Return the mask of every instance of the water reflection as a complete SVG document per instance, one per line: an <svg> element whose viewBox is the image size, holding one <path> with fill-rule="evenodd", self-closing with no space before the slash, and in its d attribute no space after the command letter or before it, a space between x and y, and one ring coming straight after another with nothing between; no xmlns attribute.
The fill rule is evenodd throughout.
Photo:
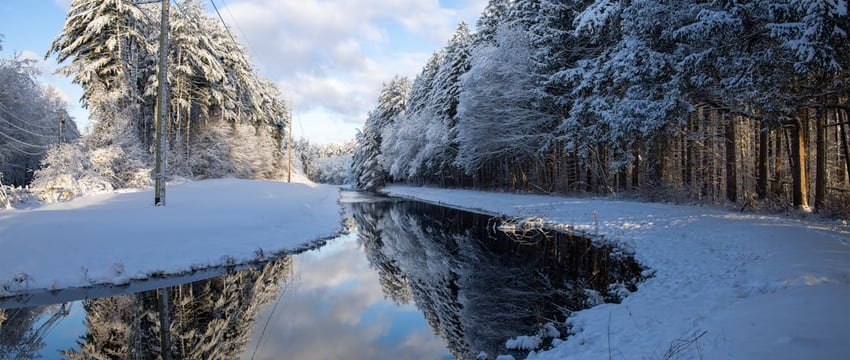
<svg viewBox="0 0 850 360"><path fill-rule="evenodd" d="M68 315L68 304L63 304L16 309L12 310L0 309L0 359L32 359L39 358L41 350L46 346L45 335L51 331L57 322Z"/></svg>
<svg viewBox="0 0 850 360"><path fill-rule="evenodd" d="M378 273L369 266L357 241L357 235L353 233L333 241L320 249L295 256L296 274L295 287L284 293L276 307L272 305L261 315L252 340L243 359L429 359L452 358L443 341L432 333L424 317L412 303L400 306L384 298L378 279ZM268 322L268 326L258 326Z"/></svg>
<svg viewBox="0 0 850 360"><path fill-rule="evenodd" d="M77 339L75 344L62 344L58 353L43 353L46 331L68 314L67 304L0 310L0 359L54 358L59 355L71 359L151 359L162 358L185 359L235 359L244 352L260 310L277 298L283 285L287 284L292 270L292 262L289 256L265 264L248 267L211 279L145 292L86 300L82 301L82 308L85 312L84 334ZM167 309L170 346L164 351L161 340L160 317L163 313L163 309ZM160 296L168 295L167 307L161 307Z"/></svg>
<svg viewBox="0 0 850 360"><path fill-rule="evenodd" d="M168 291L170 321L169 330L171 345L168 351L173 359L233 359L243 353L254 325L255 318L261 309L276 298L292 269L291 259L286 257L255 268L246 268L230 274L207 280L143 293L84 301L87 334L78 341L78 349L69 349L62 354L72 359L110 358L129 359L149 359L162 357L162 347L160 342L159 299L163 291Z"/></svg>
<svg viewBox="0 0 850 360"><path fill-rule="evenodd" d="M354 202L347 206L357 226L360 241L370 262L379 271L381 287L386 297L398 303L414 302L423 313L433 331L446 340L451 351L458 359L478 358L484 351L490 359L501 353L524 357L528 352L505 348L506 340L521 335L535 335L545 323L562 324L568 313L604 301L618 301L623 294L635 290L641 269L634 261L620 254L612 255L614 249L607 247L595 247L586 239L548 232L538 231L509 235L497 230L499 222L489 217L416 202Z"/></svg>

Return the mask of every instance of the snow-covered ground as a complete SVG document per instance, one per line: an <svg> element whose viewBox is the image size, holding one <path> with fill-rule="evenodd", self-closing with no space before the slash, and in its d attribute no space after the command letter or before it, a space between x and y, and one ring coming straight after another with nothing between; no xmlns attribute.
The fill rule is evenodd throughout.
<svg viewBox="0 0 850 360"><path fill-rule="evenodd" d="M174 274L221 265L246 262L271 255L275 252L294 249L334 235L342 229L342 215L338 202L338 187L322 185L228 179L193 182L168 187L166 194L167 207L153 207L153 190L92 195L30 209L0 209L0 297L31 291L103 284L121 284L133 279L145 279L154 274Z"/></svg>
<svg viewBox="0 0 850 360"><path fill-rule="evenodd" d="M641 263L656 273L620 304L604 304L576 313L569 321L575 334L551 350L529 355L534 359L850 359L850 228L846 223L823 220L802 220L800 215L785 217L732 212L709 208L595 199L584 199L409 187L390 187L384 190L390 194L460 207L523 217L543 216L550 221L604 234L605 238L630 248Z"/></svg>
<svg viewBox="0 0 850 360"><path fill-rule="evenodd" d="M521 217L544 217L554 222L604 234L605 238L631 249L640 262L655 273L620 304L604 304L576 313L569 321L575 334L552 350L530 355L535 359L847 359L850 352L850 226L836 221L802 219L802 215L768 216L709 208L595 199L585 199L410 187L389 187L388 193L466 208ZM239 180L210 180L169 187L166 207L154 208L152 191L95 195L31 209L0 210L0 297L34 289L53 289L103 283L121 283L159 273L178 273L200 268L255 259L258 255L297 247L335 234L342 226L337 187Z"/></svg>

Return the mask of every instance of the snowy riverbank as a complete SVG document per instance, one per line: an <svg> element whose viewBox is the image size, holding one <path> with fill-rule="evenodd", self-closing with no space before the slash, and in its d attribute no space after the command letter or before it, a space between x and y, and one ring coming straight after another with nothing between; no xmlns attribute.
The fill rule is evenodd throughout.
<svg viewBox="0 0 850 360"><path fill-rule="evenodd" d="M133 279L143 279L155 274L172 274L226 264L247 262L276 252L294 249L335 234L341 229L342 217L338 202L338 188L333 186L229 179L192 182L169 187L167 191L167 206L160 208L153 207L153 190L93 195L31 209L0 211L0 297L33 290L75 287L97 284L121 284Z"/></svg>
<svg viewBox="0 0 850 360"><path fill-rule="evenodd" d="M583 199L408 187L388 187L386 193L465 208L522 217L542 216L551 221L605 234L606 238L633 250L637 259L645 266L655 270L655 274L620 304L606 304L576 313L569 321L575 334L552 350L530 355L534 359L837 359L850 355L850 246L850 227L836 222L820 221L812 222L791 218L732 212L708 208L594 199Z"/></svg>

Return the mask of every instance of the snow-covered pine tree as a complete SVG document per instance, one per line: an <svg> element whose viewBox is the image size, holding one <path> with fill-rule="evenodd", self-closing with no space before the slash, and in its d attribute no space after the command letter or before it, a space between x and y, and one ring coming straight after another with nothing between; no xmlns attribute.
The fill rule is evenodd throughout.
<svg viewBox="0 0 850 360"><path fill-rule="evenodd" d="M16 55L7 59L0 59L0 104L0 172L4 185L26 186L33 180L33 170L37 170L51 147L61 142L67 143L75 141L80 135L75 123L66 111L67 105L61 98L56 89L40 84L37 78L38 72L33 61L23 59Z"/></svg>
<svg viewBox="0 0 850 360"><path fill-rule="evenodd" d="M72 81L83 87L83 104L89 108L92 118L104 124L95 125L95 132L109 129L120 131L112 124L118 116L130 115L132 126L145 146L152 144L153 102L141 103L149 77L153 76L151 50L148 41L153 27L144 11L130 1L124 0L73 0L70 5L62 31L55 37L46 56L56 55L58 63L70 62L59 68L58 72L72 77Z"/></svg>
<svg viewBox="0 0 850 360"><path fill-rule="evenodd" d="M427 122L431 117L428 109L431 102L430 96L434 80L444 53L442 50L434 53L412 83L406 111L397 118L391 125L386 127L382 136L381 150L384 156L385 168L394 179L413 180L419 173L421 164L415 162L419 153L426 143L426 132Z"/></svg>
<svg viewBox="0 0 850 360"><path fill-rule="evenodd" d="M444 55L433 80L429 97L430 101L427 111L433 116L428 122L426 133L426 143L422 151L420 151L415 162L422 164L427 170L426 176L437 180L441 183L446 184L458 181L459 172L454 165L458 145L456 139L457 106L461 90L460 77L469 70L469 56L472 44L472 39L469 27L464 21L457 28L444 50Z"/></svg>
<svg viewBox="0 0 850 360"><path fill-rule="evenodd" d="M363 131L359 132L357 136L358 147L353 156L353 174L357 189L373 191L383 186L387 180L387 173L384 169L385 161L381 153L382 143L382 133L386 128L391 127L396 118L405 111L410 93L411 85L410 80L405 77L396 76L389 83L385 83L379 97L377 106L370 114L365 123Z"/></svg>
<svg viewBox="0 0 850 360"><path fill-rule="evenodd" d="M495 38L498 27L507 22L514 0L489 0L487 4L478 19L475 26L476 30L473 39L476 46L485 43L492 42Z"/></svg>
<svg viewBox="0 0 850 360"><path fill-rule="evenodd" d="M274 83L257 75L243 48L220 21L209 16L198 0L181 0L175 7L169 30L171 38L169 75L172 104L171 120L168 124L171 174L191 177L228 176L249 174L266 178L279 176L283 165L280 153L280 145L287 118L288 108ZM153 137L153 110L158 86L154 63L158 47L153 45L159 30L155 7L138 5L126 0L73 0L63 29L54 42L47 55L55 54L60 62L71 61L60 70L84 87L84 102L90 109L95 123L89 146L93 150L118 147L109 152L121 159L112 164L131 164L137 168L129 171L113 168L108 172L129 174L116 179L116 188L137 182L130 179L150 165L150 147ZM255 126L251 140L238 143L264 144L260 153L254 148L222 145L224 137L239 137L236 131L220 131L233 123L232 130L246 123ZM238 160L241 165L221 164ZM245 165L258 168L246 170ZM241 155L233 150L248 152Z"/></svg>
<svg viewBox="0 0 850 360"><path fill-rule="evenodd" d="M542 168L546 150L553 137L554 117L541 111L536 95L539 82L532 59L532 53L527 32L515 25L506 24L498 30L493 44L484 44L474 48L470 70L460 78L462 90L458 108L457 139L459 147L456 163L470 175L475 174L483 178L498 178L497 174L512 173L514 179L527 178L526 173ZM508 186L523 186L528 185L515 182Z"/></svg>
<svg viewBox="0 0 850 360"><path fill-rule="evenodd" d="M374 191L384 186L386 180L383 169L380 163L379 158L380 154L379 131L370 125L370 120L374 117L374 113L370 113L363 130L358 130L356 137L358 145L353 155L352 164L352 182L358 190Z"/></svg>

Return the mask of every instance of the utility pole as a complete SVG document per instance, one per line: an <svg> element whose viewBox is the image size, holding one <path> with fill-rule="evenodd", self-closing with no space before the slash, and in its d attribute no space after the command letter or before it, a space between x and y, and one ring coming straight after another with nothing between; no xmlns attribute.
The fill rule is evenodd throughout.
<svg viewBox="0 0 850 360"><path fill-rule="evenodd" d="M166 158L165 154L166 142L166 126L168 114L168 107L167 60L168 46L169 0L162 0L161 21L161 28L159 50L159 72L158 76L159 88L159 93L156 110L156 119L155 174L155 206L165 206L166 202L165 198L166 192Z"/></svg>
<svg viewBox="0 0 850 360"><path fill-rule="evenodd" d="M290 102L289 120L288 143L288 182L291 182L292 168L291 170L292 162L292 127L293 121L291 104Z"/></svg>
<svg viewBox="0 0 850 360"><path fill-rule="evenodd" d="M59 114L58 129L58 145L62 146L62 135L63 127L65 123L64 115L60 112Z"/></svg>

